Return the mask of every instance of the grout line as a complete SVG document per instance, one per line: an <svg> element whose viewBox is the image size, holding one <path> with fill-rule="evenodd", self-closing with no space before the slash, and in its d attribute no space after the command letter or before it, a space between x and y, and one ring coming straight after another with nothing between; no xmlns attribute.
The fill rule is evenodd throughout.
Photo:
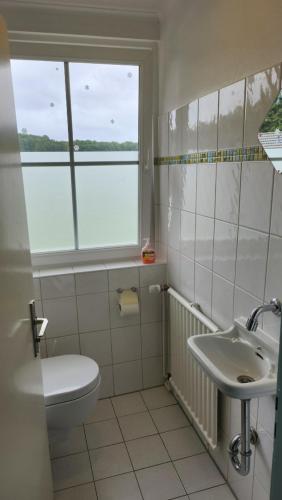
<svg viewBox="0 0 282 500"><path fill-rule="evenodd" d="M143 500L145 500L144 499L138 479L134 469L133 462L132 462L130 454L125 441L123 438L123 442L125 447L131 464L132 470L138 486L140 493L141 496ZM122 437L124 437L122 431L115 409L113 404L112 403L114 414L115 414Z"/></svg>

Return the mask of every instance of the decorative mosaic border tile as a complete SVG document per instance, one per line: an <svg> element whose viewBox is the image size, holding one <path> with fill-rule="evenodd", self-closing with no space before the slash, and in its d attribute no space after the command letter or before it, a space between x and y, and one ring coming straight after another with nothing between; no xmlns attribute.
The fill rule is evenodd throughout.
<svg viewBox="0 0 282 500"><path fill-rule="evenodd" d="M230 149L224 149L216 151L210 151L200 152L182 155L155 158L155 164L160 165L188 164L203 163L231 162L242 161L264 161L269 159L262 146L249 146L251 147L246 147Z"/></svg>

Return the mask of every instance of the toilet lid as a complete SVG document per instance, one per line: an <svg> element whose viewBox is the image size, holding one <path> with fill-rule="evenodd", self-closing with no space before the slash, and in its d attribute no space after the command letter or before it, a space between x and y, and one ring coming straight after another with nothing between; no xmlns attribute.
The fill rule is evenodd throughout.
<svg viewBox="0 0 282 500"><path fill-rule="evenodd" d="M42 359L41 361L45 406L51 405L73 400L82 397L94 389L99 382L100 378L98 365L93 359L80 355L63 355Z"/></svg>

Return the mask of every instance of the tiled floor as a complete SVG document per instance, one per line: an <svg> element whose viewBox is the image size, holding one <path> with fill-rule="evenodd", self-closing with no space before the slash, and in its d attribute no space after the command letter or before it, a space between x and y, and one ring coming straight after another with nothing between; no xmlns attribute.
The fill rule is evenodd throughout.
<svg viewBox="0 0 282 500"><path fill-rule="evenodd" d="M152 389L99 401L92 418L83 426L74 428L68 433L58 431L50 433L50 443L55 493L54 500L166 500L174 499L207 500L234 500L234 497L184 414L174 398L163 386Z"/></svg>

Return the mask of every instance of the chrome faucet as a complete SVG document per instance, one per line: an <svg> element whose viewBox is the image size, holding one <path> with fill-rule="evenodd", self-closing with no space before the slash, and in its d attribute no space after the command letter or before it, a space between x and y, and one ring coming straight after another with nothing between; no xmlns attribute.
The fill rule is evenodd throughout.
<svg viewBox="0 0 282 500"><path fill-rule="evenodd" d="M258 326L258 319L261 314L265 312L270 311L274 313L275 315L279 316L281 315L282 305L279 299L275 298L274 298L269 302L271 303L263 305L256 308L252 311L246 322L246 327L248 331L256 331Z"/></svg>

